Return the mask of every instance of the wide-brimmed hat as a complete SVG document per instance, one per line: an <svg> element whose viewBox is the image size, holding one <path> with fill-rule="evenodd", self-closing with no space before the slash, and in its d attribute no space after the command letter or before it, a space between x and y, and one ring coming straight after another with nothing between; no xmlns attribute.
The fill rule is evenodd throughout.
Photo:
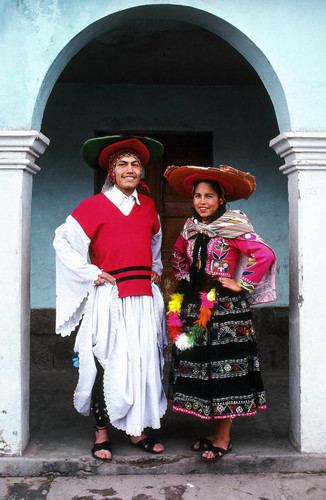
<svg viewBox="0 0 326 500"><path fill-rule="evenodd" d="M176 193L183 197L192 198L193 194L193 186L196 181L214 181L223 187L225 194L226 201L233 201L243 198L247 199L252 195L256 188L256 182L254 176L248 172L243 172L227 165L221 165L217 167L183 166L175 166L173 165L168 167L164 173L164 177L168 180L170 186Z"/></svg>
<svg viewBox="0 0 326 500"><path fill-rule="evenodd" d="M164 147L160 142L150 138L141 136L113 135L115 136L109 136L94 138L87 140L82 147L81 152L83 158L93 169L100 169L109 170L109 160L112 155L122 152L130 152L135 154L140 160L143 167L144 167L156 161L161 158L164 152Z"/></svg>

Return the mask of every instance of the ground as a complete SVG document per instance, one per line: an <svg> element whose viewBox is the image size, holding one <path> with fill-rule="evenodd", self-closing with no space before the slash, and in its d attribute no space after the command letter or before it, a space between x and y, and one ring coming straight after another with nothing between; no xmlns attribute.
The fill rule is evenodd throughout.
<svg viewBox="0 0 326 500"><path fill-rule="evenodd" d="M326 474L310 474L306 473L288 474L252 474L220 475L215 472L217 468L215 463L212 467L213 472L209 474L179 475L135 475L71 477L59 477L0 478L0 500L193 500L197 499L258 500L326 500Z"/></svg>

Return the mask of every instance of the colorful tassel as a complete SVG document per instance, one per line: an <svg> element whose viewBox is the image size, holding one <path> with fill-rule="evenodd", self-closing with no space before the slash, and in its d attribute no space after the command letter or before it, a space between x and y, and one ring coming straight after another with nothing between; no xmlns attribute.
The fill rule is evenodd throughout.
<svg viewBox="0 0 326 500"><path fill-rule="evenodd" d="M181 335L180 334L176 340L175 344L178 349L183 351L184 350L188 349L193 346L190 344L188 335L184 332Z"/></svg>
<svg viewBox="0 0 326 500"><path fill-rule="evenodd" d="M181 323L179 314L176 312L168 312L168 316L167 323L168 326L182 326L182 323Z"/></svg>
<svg viewBox="0 0 326 500"><path fill-rule="evenodd" d="M175 312L180 313L183 300L184 296L183 294L175 293L171 295L171 300L169 301L168 308L168 315L169 313L170 312Z"/></svg>
<svg viewBox="0 0 326 500"><path fill-rule="evenodd" d="M182 331L182 328L180 327L170 326L169 328L168 326L169 333L171 337L173 343L176 343L177 338L181 335Z"/></svg>
<svg viewBox="0 0 326 500"><path fill-rule="evenodd" d="M191 331L191 333L194 337L195 340L199 340L203 339L204 336L206 331L206 328L202 326L196 325L194 325Z"/></svg>
<svg viewBox="0 0 326 500"><path fill-rule="evenodd" d="M184 295L177 293L172 294L168 305L167 320L168 331L169 331L172 341L179 350L185 350L191 348L195 341L201 340L205 337L207 324L211 317L213 308L216 303L216 292L214 288L207 293L203 292L200 293L201 305L198 319L195 321L191 331L186 333L182 331L183 326L180 318L180 314Z"/></svg>

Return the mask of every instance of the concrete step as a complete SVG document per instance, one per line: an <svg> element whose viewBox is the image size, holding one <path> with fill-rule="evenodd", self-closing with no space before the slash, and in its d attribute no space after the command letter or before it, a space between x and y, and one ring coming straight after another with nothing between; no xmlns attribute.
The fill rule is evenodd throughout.
<svg viewBox="0 0 326 500"><path fill-rule="evenodd" d="M40 476L48 474L76 475L159 474L186 474L209 473L230 474L284 472L326 472L326 455L300 453L295 450L288 438L289 413L288 408L288 375L286 371L268 371L263 374L268 397L268 410L259 412L256 416L236 419L233 424L232 433L233 451L221 460L208 463L200 458L200 454L191 451L190 446L195 439L210 434L211 424L191 416L173 413L169 408L162 420L162 429L151 431L150 435L158 438L165 446L165 452L161 455L147 454L132 446L124 433L115 429L110 429L110 437L113 449L113 460L108 463L93 459L90 453L93 443L93 418L80 416L72 407L72 395L77 379L77 372L70 370L48 370L31 373L31 436L29 445L22 457L0 456L0 476Z"/></svg>

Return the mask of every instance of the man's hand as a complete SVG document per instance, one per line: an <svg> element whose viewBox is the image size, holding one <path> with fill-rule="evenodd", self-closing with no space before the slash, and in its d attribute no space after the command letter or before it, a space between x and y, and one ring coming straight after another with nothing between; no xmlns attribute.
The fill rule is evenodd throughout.
<svg viewBox="0 0 326 500"><path fill-rule="evenodd" d="M224 288L227 288L232 290L236 292L239 292L243 290L242 288L238 286L236 280L231 278L223 277L218 278Z"/></svg>
<svg viewBox="0 0 326 500"><path fill-rule="evenodd" d="M109 274L105 272L102 272L98 277L98 279L94 281L95 285L99 286L104 284L106 279L108 281L113 285L117 284L116 283L116 281L114 277Z"/></svg>
<svg viewBox="0 0 326 500"><path fill-rule="evenodd" d="M151 274L151 281L155 283L155 284L159 284L160 280L160 275L154 271L152 269Z"/></svg>

